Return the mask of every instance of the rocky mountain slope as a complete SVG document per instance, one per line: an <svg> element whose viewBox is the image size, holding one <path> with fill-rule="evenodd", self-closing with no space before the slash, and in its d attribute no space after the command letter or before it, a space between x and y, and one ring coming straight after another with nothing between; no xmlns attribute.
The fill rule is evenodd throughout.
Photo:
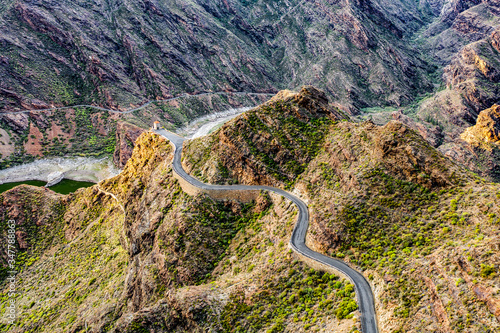
<svg viewBox="0 0 500 333"><path fill-rule="evenodd" d="M301 1L297 0L251 1L230 0L226 1L95 1L91 4L76 2L4 1L0 2L0 110L38 109L53 105L96 104L116 109L123 109L150 100L166 98L187 92L214 91L275 91L282 88L296 88L303 84L312 84L324 89L333 103L343 111L386 124L393 116L416 129L443 153L489 179L498 180L499 159L497 150L484 150L461 140L460 135L466 128L474 125L479 112L498 102L500 92L498 84L500 3L496 0L406 1L402 0L338 1ZM2 115L0 152L4 167L39 155L32 143L20 143L23 135L10 133L11 116ZM142 113L132 123L147 128L153 119L176 124L191 119L190 104L180 111L160 103ZM52 153L87 153L77 149L67 150L56 148Z"/></svg>
<svg viewBox="0 0 500 333"><path fill-rule="evenodd" d="M354 316L358 316L353 286L335 276L310 269L296 260L286 245L295 222L294 206L277 196L262 195L256 202L245 204L232 201L216 202L205 196L190 197L182 191L171 170L172 149L166 140L150 133L143 133L137 140L132 156L119 176L87 189L83 189L69 196L58 195L48 190L23 185L0 195L1 207L2 235L8 219L15 219L19 253L17 261L19 293L16 297L19 319L13 327L6 324L2 315L1 329L11 332L77 332L84 330L91 332L196 332L213 330L221 332L284 331L305 332L310 326L328 332L334 328L347 332L356 330L359 325ZM6 247L0 249L3 284L6 271ZM8 297L2 283L2 299ZM1 313L5 312L5 303L2 303Z"/></svg>
<svg viewBox="0 0 500 333"><path fill-rule="evenodd" d="M93 103L116 108L140 103L145 100L174 96L180 93L212 90L271 91L284 87L294 87L305 83L319 85L347 107L380 104L398 105L408 103L419 93L433 89L426 75L434 70L404 38L431 20L434 14L430 4L401 1L392 2L390 6L383 2L361 1L348 2L300 1L168 1L148 0L138 1L50 2L2 0L0 20L0 78L0 109L41 108L54 104L59 105Z"/></svg>
<svg viewBox="0 0 500 333"><path fill-rule="evenodd" d="M81 330L119 332L195 332L211 330L219 332L318 331L354 332L359 329L353 287L335 276L312 270L296 260L287 246L296 216L295 206L278 196L263 194L249 205L228 200L218 202L202 195L191 197L182 191L171 170L172 149L166 140L151 133L143 133L138 138L131 157L120 175L95 186L68 196L57 195L49 190L22 186L0 195L1 232L5 234L7 220L16 219L18 255L19 320L15 326L0 326L14 332L77 332ZM485 181L443 155L412 129L397 121L379 127L371 122L355 123L328 102L325 94L309 86L296 93L284 90L267 103L236 118L209 136L189 141L183 152L185 166L193 175L213 183L267 184L287 189L307 201L312 219L307 241L311 248L346 261L363 273L373 286L381 332L480 332L499 329L500 301L498 294L499 237L497 228L500 200L500 186ZM1 246L2 276L6 273L6 248ZM7 287L4 281L1 298L6 299ZM289 154L294 154L296 162L290 164Z"/></svg>
<svg viewBox="0 0 500 333"><path fill-rule="evenodd" d="M500 301L498 294L498 235L497 226L500 186L485 181L444 156L413 130L399 122L393 121L381 127L370 122L358 123L336 120L333 112L316 119L318 111L328 109L325 99L316 97L312 87L307 87L299 93L281 92L283 99L273 100L227 124L211 136L190 141L185 150L184 164L191 173L210 182L223 183L265 184L287 188L300 196L309 204L312 223L308 236L309 247L342 258L361 270L373 283L377 301L377 309L382 332L451 332L456 331L478 332L499 329ZM303 127L322 122L324 127L314 128L315 136L305 138ZM289 164L288 151L292 151L299 167ZM287 146L303 142L310 150ZM311 98L316 102L300 105L297 101ZM295 115L293 126L287 115Z"/></svg>
<svg viewBox="0 0 500 333"><path fill-rule="evenodd" d="M498 182L499 176L499 162L497 149L484 149L461 139L466 128L474 125L480 120L479 115L482 110L488 109L499 102L500 92L500 74L498 70L500 63L498 40L500 30L489 27L479 37L484 37L467 45L457 54L453 57L450 64L444 68L443 78L446 85L445 89L422 101L415 111L415 121L428 124L427 128L431 128L442 138L434 144L441 151L458 162L463 163L476 172ZM479 5L468 10L476 10ZM494 8L500 13L500 7Z"/></svg>
<svg viewBox="0 0 500 333"><path fill-rule="evenodd" d="M122 168L130 156L136 139L141 132L151 127L154 121L160 121L166 128L173 128L186 124L189 120L208 113L222 111L236 107L253 106L265 100L266 96L260 95L210 94L202 96L187 96L168 102L156 102L144 108L128 114L98 110L86 107L79 107L53 111L34 111L27 113L0 113L0 169L31 161L37 158L51 156L112 156L116 166Z"/></svg>
<svg viewBox="0 0 500 333"><path fill-rule="evenodd" d="M384 124L393 119L400 120L417 131L444 154L490 180L499 181L499 167L498 150L494 144L488 149L475 145L461 139L462 134L467 128L475 125L480 112L498 104L500 96L498 69L500 62L499 43L500 3L496 1L451 1L440 4L441 10L431 24L415 34L415 42L440 69L435 74L441 87L434 93L423 95L411 104L399 109L368 108L362 118L372 118L377 124Z"/></svg>

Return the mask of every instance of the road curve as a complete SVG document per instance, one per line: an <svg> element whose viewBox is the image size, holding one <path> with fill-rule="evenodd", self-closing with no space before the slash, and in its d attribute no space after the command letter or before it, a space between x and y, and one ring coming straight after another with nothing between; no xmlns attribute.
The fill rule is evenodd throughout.
<svg viewBox="0 0 500 333"><path fill-rule="evenodd" d="M198 97L208 95L222 95L226 94L241 95L245 95L268 96L275 95L275 93L266 93L244 92L227 92L221 91L219 92L208 92L190 95L190 94L185 93L176 97L160 100L151 100L137 107L123 111L110 109L105 108L93 105L76 105L70 106L49 108L43 109L33 109L17 111L8 111L6 112L0 111L0 115L3 114L9 114L24 113L37 112L52 111L85 107L92 108L101 111L106 111L114 113L124 114L128 114L137 111L146 107L155 102L167 102L176 100L185 97Z"/></svg>
<svg viewBox="0 0 500 333"><path fill-rule="evenodd" d="M181 137L166 130L165 129L154 131L172 142L175 147L174 157L172 165L175 172L181 177L192 185L201 189L210 190L264 190L276 193L292 201L297 207L299 211L296 225L295 225L290 242L292 249L296 252L315 261L331 267L345 274L354 283L360 314L361 312L361 325L363 333L378 333L378 329L376 317L374 298L371 288L368 282L361 273L353 269L343 262L314 251L307 247L305 240L309 222L309 218L308 207L302 200L286 191L281 189L268 186L232 185L212 185L203 183L187 174L183 168L181 162L182 149L185 138Z"/></svg>

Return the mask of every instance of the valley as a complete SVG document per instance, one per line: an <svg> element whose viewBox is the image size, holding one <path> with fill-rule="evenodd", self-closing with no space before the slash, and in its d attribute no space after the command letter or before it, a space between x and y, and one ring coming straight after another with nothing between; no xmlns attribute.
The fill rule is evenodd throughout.
<svg viewBox="0 0 500 333"><path fill-rule="evenodd" d="M479 333L500 331L500 235L498 228L500 213L500 4L499 0L213 0L131 0L57 1L0 0L0 239L0 312L0 332L158 332L206 332Z"/></svg>

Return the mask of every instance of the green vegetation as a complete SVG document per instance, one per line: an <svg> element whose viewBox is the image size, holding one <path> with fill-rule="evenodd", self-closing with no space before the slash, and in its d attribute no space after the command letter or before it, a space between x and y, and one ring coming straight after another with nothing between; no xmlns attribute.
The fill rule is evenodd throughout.
<svg viewBox="0 0 500 333"><path fill-rule="evenodd" d="M373 147L388 139L380 133L365 136L364 124L337 126L327 140L329 147L319 155L319 160L310 166L298 182L305 182L314 206L313 218L322 228L342 237L334 243L322 238L323 247L330 248L329 253L363 269L375 283L382 285L381 302L386 307L392 309L401 332L410 328L425 329L425 325L412 320L417 316L433 317L433 313L425 309L433 292L431 281L436 284L436 292L440 300L458 294L465 303L445 305L445 310L450 321L450 329L468 330L474 327L488 327L488 309L471 300L479 296L470 285L471 281L475 284L491 285L489 280L496 278L495 252L490 250L485 237L490 237L498 222L497 211L499 206L496 185L489 184L444 160L433 150L421 144L410 134L389 136L392 148L412 149L412 154L432 161L432 167L424 172L422 165L415 162L404 165L404 160L378 159L378 152L373 152ZM436 173L449 179L440 184L427 182ZM356 187L347 181L355 173ZM418 173L418 177L410 178L410 171ZM390 171L395 165L403 171ZM346 153L353 157L346 161L344 157ZM479 320L473 321L474 312ZM345 161L339 165L338 160Z"/></svg>
<svg viewBox="0 0 500 333"><path fill-rule="evenodd" d="M54 331L58 329L69 331L79 317L79 307L85 304L96 311L104 306L103 299L116 301L123 287L124 271L127 265L128 253L121 247L119 238L123 214L111 200L87 206L87 198L97 199L91 188L79 197L66 204L60 200L46 195L44 191L28 191L23 188L17 188L17 194L24 201L20 203L26 210L16 218L18 231L25 233L24 241L29 245L28 249L18 249L16 260L18 285L16 300L20 310L16 323L12 326L2 324L1 329L21 329L26 332ZM67 239L68 225L78 224L82 231L92 222L97 223L84 237L70 246ZM83 213L75 220L66 220L66 213L77 210ZM0 218L2 234L6 229L4 223L9 217L3 213ZM0 315L4 315L6 302L1 302ZM5 301L8 297L6 293L0 293L0 299Z"/></svg>
<svg viewBox="0 0 500 333"><path fill-rule="evenodd" d="M47 133L42 131L43 136L42 143L45 146L42 152L44 156L62 156L67 155L90 156L99 156L110 155L114 153L116 142L116 121L109 119L109 112L99 112L90 108L76 108L73 118L67 119L66 112L61 111L57 112L53 112L49 118L51 122L60 126L62 130L68 134L72 133L73 140L62 138L53 138L51 143L48 140Z"/></svg>
<svg viewBox="0 0 500 333"><path fill-rule="evenodd" d="M211 272L226 255L225 251L231 243L231 241L241 229L249 225L263 215L252 213L252 204L242 205L236 209L234 202L230 205L222 202L217 202L207 197L197 197L186 209L182 211L185 216L190 216L183 221L181 226L173 225L161 239L160 249L164 251L167 258L182 258L182 260L176 260L176 265L168 265L167 270L171 280L177 285L196 284L202 284L211 280ZM189 276L178 277L179 270L189 271ZM184 200L188 199L184 196Z"/></svg>
<svg viewBox="0 0 500 333"><path fill-rule="evenodd" d="M97 111L90 108L76 108L73 112L65 110L54 111L49 114L44 114L47 123L51 124L51 127L41 126L30 118L28 128L21 134L17 133L5 123L0 124L1 127L6 129L11 133L11 137L15 147L15 152L1 161L0 162L0 169L6 168L25 163L31 162L35 159L35 155L28 154L24 145L30 140L33 143L38 143L41 147L40 153L45 157L54 156L112 156L115 150L116 142L116 120L111 119L108 112ZM38 139L33 139L34 135L29 133L31 126L37 127L43 136ZM53 136L51 128L56 128L61 132L57 136Z"/></svg>
<svg viewBox="0 0 500 333"><path fill-rule="evenodd" d="M184 158L192 168L195 176L206 181L205 174L202 168L209 159L217 159L217 179L212 180L218 183L227 183L231 184L237 182L230 169L243 168L247 165L251 168L259 170L269 175L283 183L285 188L290 188L294 185L298 175L304 172L307 165L319 152L329 128L334 123L327 115L310 114L293 102L276 101L262 106L246 113L235 121L232 126L224 126L213 133L210 137L193 140L188 143L188 148ZM240 152L249 151L252 156L244 156L242 161L237 165L226 156L227 146L213 140L222 132L236 148ZM296 115L296 113L304 113L300 120Z"/></svg>
<svg viewBox="0 0 500 333"><path fill-rule="evenodd" d="M284 272L288 272L278 277L267 277L263 284L267 287L248 298L241 292L233 293L225 307L221 317L223 332L256 332L267 327L266 332L284 332L287 321L299 322L303 324L306 329L316 323L319 317L331 315L336 315L338 319L351 318L351 313L357 309L354 292L354 288L351 284L340 281L337 276L311 269L306 269L303 264L294 261L291 268Z"/></svg>
<svg viewBox="0 0 500 333"><path fill-rule="evenodd" d="M272 173L274 177L287 183L288 187L293 186L296 176L300 174L304 171L308 161L313 158L318 152L324 137L328 130L328 126L332 123L328 117L314 118L307 121L302 121L291 115L291 106L278 102L273 107L269 106L262 106L259 113L253 112L247 114L247 128L238 133L249 148L251 153L261 161L268 168L268 172ZM273 148L270 141L266 141L262 147L262 143L258 144L248 135L251 133L250 128L262 135L269 134L273 137L278 139L278 144L285 155L291 157L278 160L278 156L273 156L270 152ZM273 123L268 124L264 121L272 112L277 112Z"/></svg>
<svg viewBox="0 0 500 333"><path fill-rule="evenodd" d="M474 327L486 328L492 325L489 309L484 302L492 302L493 296L477 290L493 290L498 275L495 263L499 256L490 247L498 223L499 191L495 184L489 184L449 161L413 131L394 123L379 128L369 123L356 124L345 122L329 123L324 136L319 135L318 146L311 145L311 159L302 158L309 153L299 148L302 126L295 127L299 134L285 131L287 109L270 107L269 114L264 117L257 112L247 114L228 128L224 127L212 137L192 143L187 148L186 163L194 168L190 172L204 176L235 173L246 179L253 174L241 166L239 153L259 176L266 175L269 184L279 181L286 181L288 174L296 173L292 184L301 192L306 188L312 220L309 233L320 248L328 249L329 254L362 269L371 281L382 288L380 296L382 307L395 322L395 331L402 332L411 329L426 331L430 322L436 318L432 310L434 299L453 300L443 305L452 330L470 330ZM241 325L240 331L252 330L254 326L270 324L261 316L255 316L251 298L234 295L238 301L230 311L245 312L244 316L231 315L228 326ZM214 138L222 136L234 146L234 158L239 164L225 157L222 148ZM289 168L276 156L293 156L295 161L305 160L305 168ZM270 317L278 323L288 305L284 304ZM421 317L428 319L419 323L413 319ZM456 299L464 300L463 304L454 304ZM254 271L253 265L242 271ZM343 318L343 311L334 312ZM474 289L472 285L481 287L486 289ZM343 307L350 308L348 300ZM195 150L204 151L196 155Z"/></svg>
<svg viewBox="0 0 500 333"><path fill-rule="evenodd" d="M77 189L82 188L90 187L95 185L95 183L82 181L78 181L67 179L62 179L60 182L50 187L50 189L58 193L65 194L74 193Z"/></svg>

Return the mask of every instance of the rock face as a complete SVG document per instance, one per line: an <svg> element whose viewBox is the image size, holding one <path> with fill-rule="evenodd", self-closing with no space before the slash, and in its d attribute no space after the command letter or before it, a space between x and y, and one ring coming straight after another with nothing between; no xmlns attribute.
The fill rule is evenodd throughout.
<svg viewBox="0 0 500 333"><path fill-rule="evenodd" d="M438 126L426 126L422 124L417 122L409 117L405 115L400 111L395 111L397 112L392 113L392 118L404 124L417 132L427 141L434 147L437 147L441 145L443 141L444 135L440 127Z"/></svg>
<svg viewBox="0 0 500 333"><path fill-rule="evenodd" d="M459 0L441 2L441 11L435 20L426 29L421 36L421 40L423 48L442 65L447 65L454 56L466 45L485 38L495 30L498 25L498 18L500 14L499 8L499 4L497 0L488 1L476 0L469 1Z"/></svg>
<svg viewBox="0 0 500 333"><path fill-rule="evenodd" d="M41 3L34 1L17 1L1 8L4 14L0 18L0 110L37 109L51 105L96 104L118 109L140 104L147 100L162 99L187 92L218 91L253 91L268 92L310 84L320 87L338 108L354 116L367 107L382 106L413 107L410 103L423 93L434 91L439 84L444 88L418 105L413 127L426 137L433 146L449 145L441 151L452 151L451 145L467 127L474 125L479 112L498 102L500 91L497 83L500 78L498 54L500 47L500 6L497 0L468 0L407 2L398 0L325 2L293 0L278 4L235 0L158 2L160 1L126 1L114 4L98 1L90 5L70 1ZM44 131L29 133L38 139L20 145L23 135L20 127L17 142L1 150L12 159L2 165L13 165L27 152L27 159L46 153L39 141ZM187 112L158 107L147 114L147 121L158 118L179 125L193 117L196 112ZM123 160L118 150L113 158L122 166L130 151L122 141ZM20 121L3 117L0 127L5 128ZM197 105L191 104L182 110L189 110ZM70 134L65 140L67 145L72 138Z"/></svg>
<svg viewBox="0 0 500 333"><path fill-rule="evenodd" d="M481 111L477 119L476 125L466 129L464 133L462 133L461 138L471 144L477 145L482 142L483 143L498 143L500 140L500 105L495 105L490 108L482 111Z"/></svg>
<svg viewBox="0 0 500 333"><path fill-rule="evenodd" d="M29 128L29 118L28 114L24 113L20 114L0 114L0 120L5 123L5 125L11 128L18 134L22 133Z"/></svg>
<svg viewBox="0 0 500 333"><path fill-rule="evenodd" d="M467 127L474 124L480 111L485 109L497 102L500 95L500 89L497 83L500 79L500 60L495 45L498 31L495 30L490 21L488 27L477 39L472 39L467 34L462 33L461 40L468 40L473 42L463 46L461 50L450 57L449 62L443 71L443 79L446 89L437 93L430 99L421 104L418 117L422 120L430 118L441 123L445 131L455 137ZM483 11L493 11L493 4L483 4ZM486 24L486 13L476 17ZM492 15L500 22L500 12ZM478 8L474 7L469 10L471 11Z"/></svg>
<svg viewBox="0 0 500 333"><path fill-rule="evenodd" d="M123 122L118 122L116 132L116 146L113 158L113 161L116 166L120 168L123 168L132 154L135 142L137 139L145 130L137 126L133 125Z"/></svg>
<svg viewBox="0 0 500 333"><path fill-rule="evenodd" d="M431 136L429 141L447 156L468 167L482 175L497 181L499 177L500 166L497 152L495 147L479 145L475 135L468 128L476 124L481 111L489 108L499 101L500 95L500 87L498 83L500 79L500 59L498 49L500 14L500 4L496 1L457 3L447 9L452 15L446 15L442 13L438 23L433 24L423 35L426 39L422 39L424 47L433 47L428 50L438 62L446 65L443 70L443 89L421 102L417 109L415 122L426 128L423 132L428 132L437 126L442 134L441 138L438 142ZM473 145L467 144L475 141Z"/></svg>

